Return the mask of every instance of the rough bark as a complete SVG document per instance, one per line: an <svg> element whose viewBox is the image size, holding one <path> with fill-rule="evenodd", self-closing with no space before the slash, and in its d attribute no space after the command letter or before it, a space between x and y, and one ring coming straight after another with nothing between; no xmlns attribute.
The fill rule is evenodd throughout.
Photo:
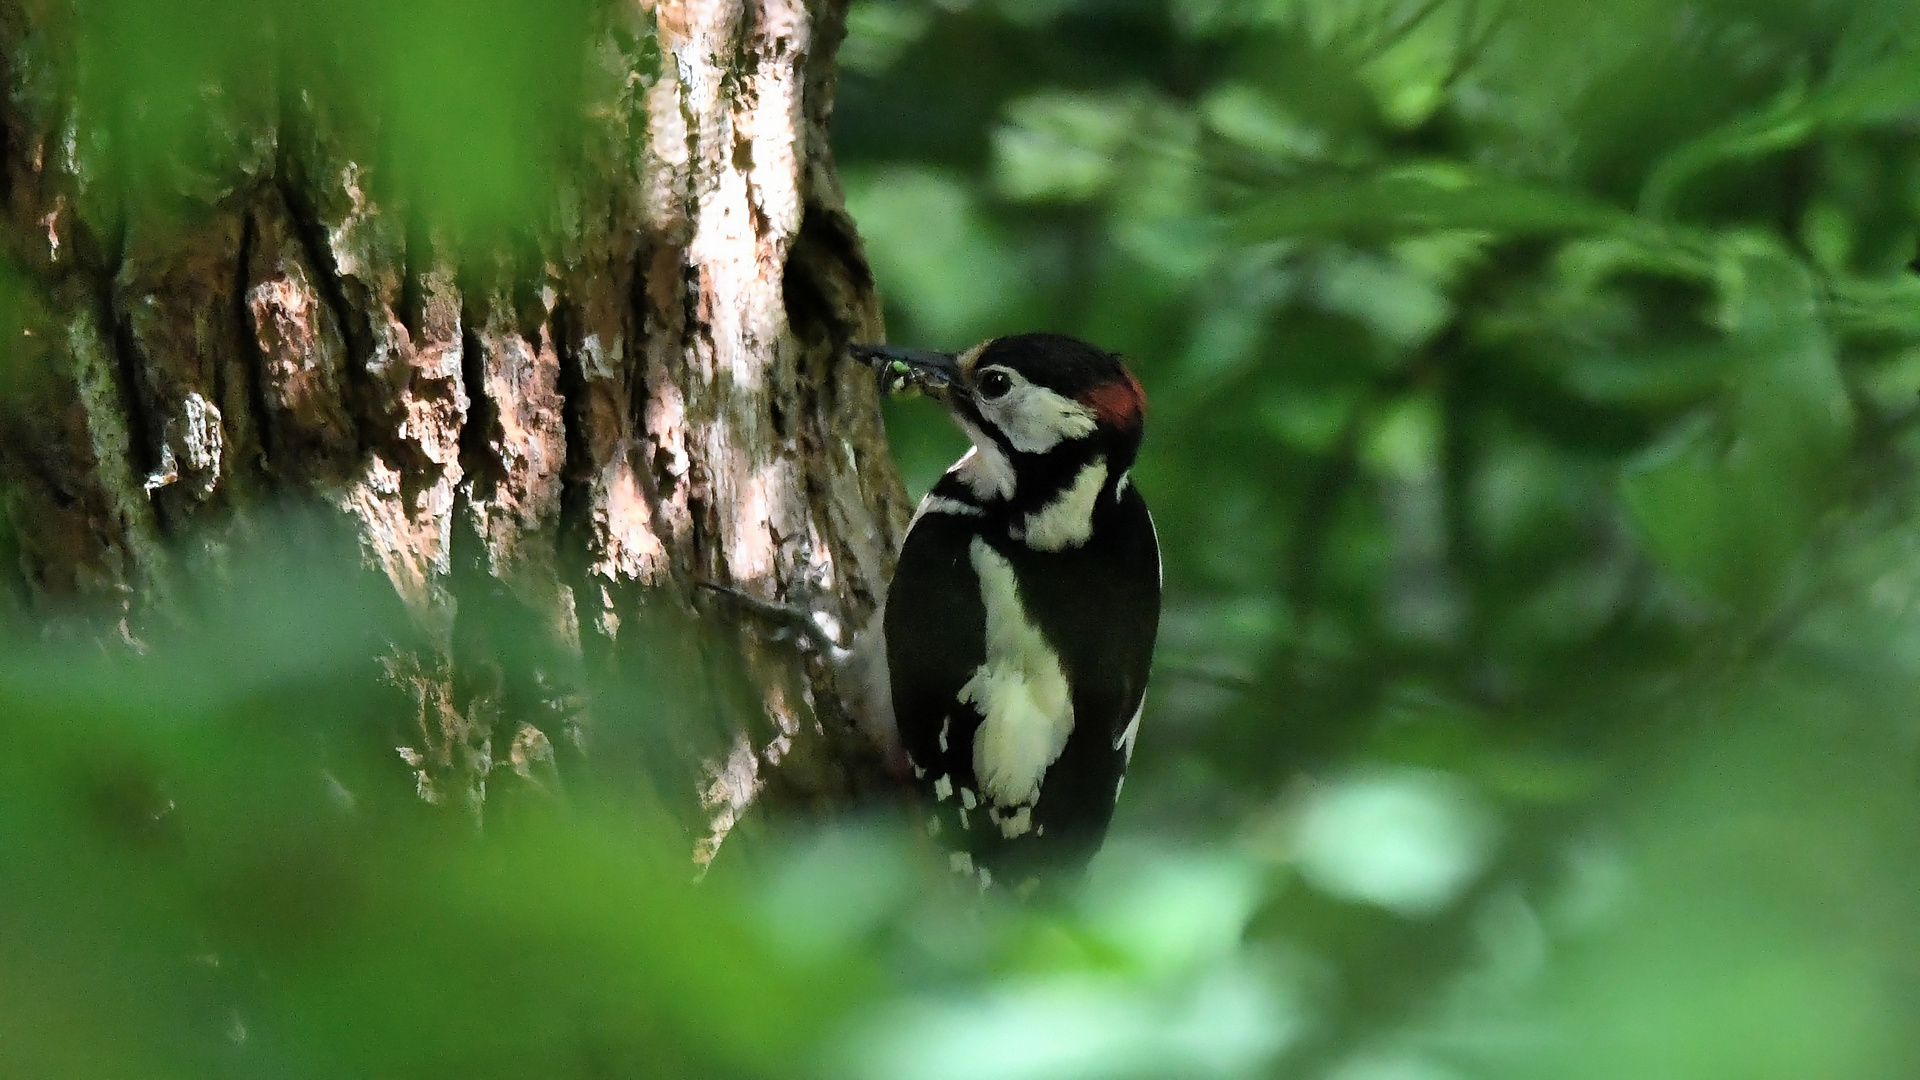
<svg viewBox="0 0 1920 1080"><path fill-rule="evenodd" d="M221 118L239 182L193 196L194 209L157 225L106 226L75 211L94 178L74 149L92 136L59 56L69 22L58 4L0 0L0 40L13 90L4 109L4 240L22 313L0 439L15 602L35 618L85 634L102 627L136 647L182 579L207 573L276 499L319 499L346 516L430 643L394 652L388 669L418 705L418 735L403 753L428 797L478 805L503 768L529 777L590 719L565 688L579 673L685 663L631 628L699 612L698 580L721 581L828 612L850 627L875 606L907 506L885 451L871 380L837 359L847 340L879 337L878 310L857 237L843 208L827 137L844 0L664 0L606 8L587 64L586 136L552 221L530 224L520 249L457 258L378 191L325 110L285 93L279 109L236 106ZM707 859L748 804L771 784L791 799L836 801L862 785L872 768L833 701L820 665L748 626L737 637L763 714L716 747L689 740L688 790L701 805L697 855ZM553 659L532 677L558 689L531 706L481 622L504 612L545 633Z"/></svg>

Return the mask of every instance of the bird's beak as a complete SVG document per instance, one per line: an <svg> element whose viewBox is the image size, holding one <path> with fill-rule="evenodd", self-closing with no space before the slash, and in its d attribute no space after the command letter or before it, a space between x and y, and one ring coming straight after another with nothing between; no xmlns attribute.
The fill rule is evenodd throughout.
<svg viewBox="0 0 1920 1080"><path fill-rule="evenodd" d="M883 393L895 395L918 390L944 402L961 377L957 354L888 346L857 344L850 347L852 356L876 370Z"/></svg>

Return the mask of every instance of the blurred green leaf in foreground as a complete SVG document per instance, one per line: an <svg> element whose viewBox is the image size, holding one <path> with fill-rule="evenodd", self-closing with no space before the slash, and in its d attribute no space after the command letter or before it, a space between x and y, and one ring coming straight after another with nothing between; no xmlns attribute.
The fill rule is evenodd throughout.
<svg viewBox="0 0 1920 1080"><path fill-rule="evenodd" d="M421 0L400 4L347 0L88 0L72 23L73 69L31 85L74 88L73 142L66 148L81 184L81 211L102 234L112 235L116 221L144 224L192 214L273 173L276 158L287 157L311 172L354 161L366 174L363 196L403 205L419 218L419 227L485 251L484 242L518 238L557 218L556 190L576 183L589 79L615 76L586 66L597 8L585 0L506 0L478 5ZM657 68L658 54L649 36L630 30L614 39L640 69ZM18 62L49 63L61 53L27 47Z"/></svg>
<svg viewBox="0 0 1920 1080"><path fill-rule="evenodd" d="M595 756L564 788L501 781L486 821L421 802L405 759L416 704L380 675L406 630L387 593L276 533L228 589L193 598L177 636L115 659L13 631L0 673L0 1077L1247 1077L1910 1077L1916 1074L1916 717L1920 715L1920 140L1920 10L1897 0L1336 0L863 0L851 12L836 150L898 341L947 347L1022 328L1071 331L1127 353L1155 402L1137 482L1153 503L1167 557L1168 610L1146 725L1113 838L1081 897L1031 909L958 892L910 821L754 819L694 886L685 830L650 789L649 756L690 710L670 681L589 686ZM276 10L90 5L82 102L110 117L77 152L133 186L216 193L258 148L228 137L263 100L245 89L257 46L346 67L357 90L411 102L369 138L408 197L473 223L534 215L568 149L565 77L520 96L578 29L577 10ZM889 406L895 451L922 488L960 449L946 420L912 403ZM33 296L9 287L0 329L30 325ZM473 35L421 46L404 44L447 20Z"/></svg>
<svg viewBox="0 0 1920 1080"><path fill-rule="evenodd" d="M1276 793L1237 827L1192 829L1139 820L1116 837L1083 894L1056 907L1023 907L958 886L916 829L881 818L751 830L695 885L684 830L627 772L590 768L564 791L496 793L486 822L420 801L394 743L409 738L411 702L375 671L406 625L383 586L303 545L243 562L192 631L118 659L16 638L0 668L0 851L0 1074L23 1077L274 1076L1104 1077L1169 1076L1904 1076L1915 1065L1911 984L1917 914L1911 755L1920 690L1911 549L1860 553L1864 565L1903 567L1878 579L1876 601L1829 604L1768 658L1726 664L1647 709L1640 765L1615 772L1598 800L1591 779L1544 786L1548 764L1429 738ZM676 707L652 686L596 686L613 725L670 722ZM1408 699L1402 725L1457 724Z"/></svg>

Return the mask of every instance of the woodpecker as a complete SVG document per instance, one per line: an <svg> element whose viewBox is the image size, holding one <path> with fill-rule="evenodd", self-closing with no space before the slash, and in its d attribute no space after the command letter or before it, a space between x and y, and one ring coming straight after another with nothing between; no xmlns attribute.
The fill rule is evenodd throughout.
<svg viewBox="0 0 1920 1080"><path fill-rule="evenodd" d="M930 808L928 827L950 845L954 870L1025 893L1050 876L1077 875L1103 842L1137 737L1158 625L1162 579L1157 537L1146 503L1129 476L1142 440L1146 397L1120 358L1070 336L1031 333L992 339L961 354L855 345L854 356L874 367L888 393L916 388L942 403L973 444L922 500L910 524L883 607L855 647L866 659L867 710L896 742Z"/></svg>

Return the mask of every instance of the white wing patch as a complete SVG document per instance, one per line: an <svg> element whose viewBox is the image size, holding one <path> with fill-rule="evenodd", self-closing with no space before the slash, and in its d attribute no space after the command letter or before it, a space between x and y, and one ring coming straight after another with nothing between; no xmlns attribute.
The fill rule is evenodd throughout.
<svg viewBox="0 0 1920 1080"><path fill-rule="evenodd" d="M958 693L959 700L973 704L985 719L975 733L973 744L974 769L984 793L993 803L1008 806L1034 802L1045 770L1061 755L1074 723L1071 693L1059 658L1024 611L1012 565L978 537L970 546L970 558L980 584L985 612L985 660Z"/></svg>
<svg viewBox="0 0 1920 1080"><path fill-rule="evenodd" d="M998 827L1004 839L1014 839L1032 831L1031 806L1023 805L1008 813L991 815Z"/></svg>
<svg viewBox="0 0 1920 1080"><path fill-rule="evenodd" d="M1149 512L1146 514L1150 532L1154 542L1154 548L1156 559L1156 576L1157 582L1161 589L1164 589L1164 563L1159 553L1160 550L1157 537L1157 529Z"/></svg>
<svg viewBox="0 0 1920 1080"><path fill-rule="evenodd" d="M1040 551L1055 552L1084 544L1091 536L1093 528L1092 517L1099 495L1109 472L1104 457L1097 457L1084 467L1072 483L1044 506L1025 517L1024 529L1013 533L1014 538L1022 540L1030 547Z"/></svg>
<svg viewBox="0 0 1920 1080"><path fill-rule="evenodd" d="M908 526L909 530L923 518L931 514L968 517L981 517L985 512L979 507L963 501L930 493L920 503Z"/></svg>
<svg viewBox="0 0 1920 1080"><path fill-rule="evenodd" d="M1143 696L1142 700L1126 727L1114 744L1115 749L1124 749L1124 760L1126 764L1130 763L1144 710L1145 701Z"/></svg>

